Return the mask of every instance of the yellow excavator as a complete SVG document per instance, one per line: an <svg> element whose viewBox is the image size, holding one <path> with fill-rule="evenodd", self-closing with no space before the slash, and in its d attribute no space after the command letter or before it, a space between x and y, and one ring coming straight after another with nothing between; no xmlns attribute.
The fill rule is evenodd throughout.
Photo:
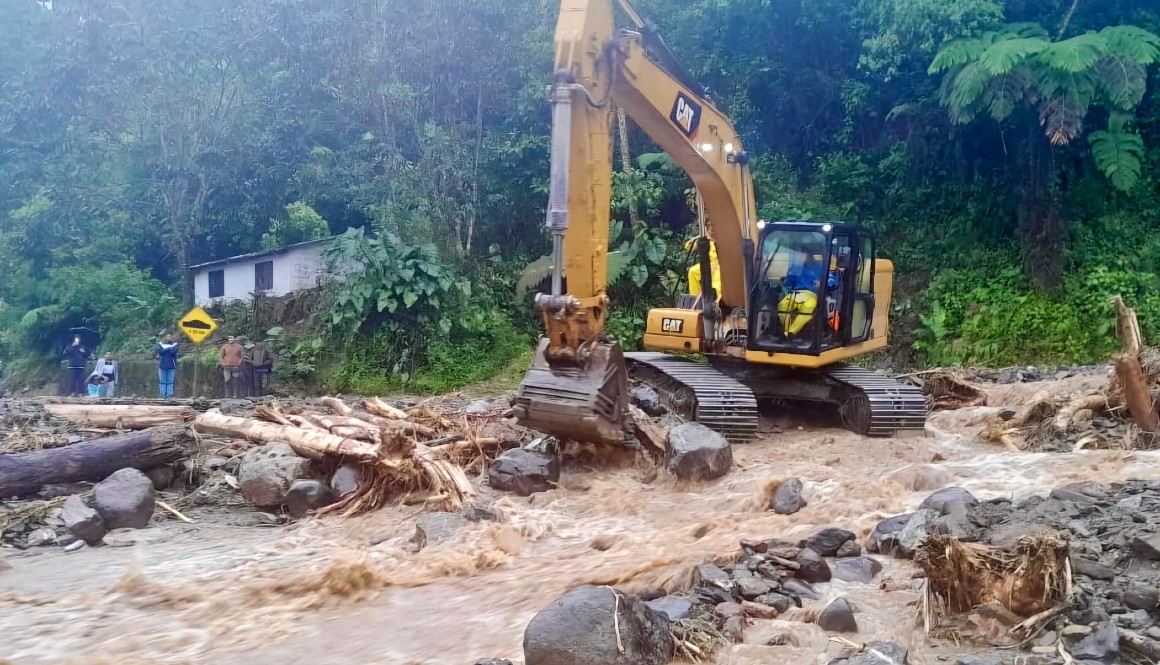
<svg viewBox="0 0 1160 665"><path fill-rule="evenodd" d="M668 49L655 26L643 20L627 0L616 0L634 29L617 30L614 0L563 0L557 26L554 80L551 87L552 123L549 202L546 220L552 243L551 293L535 296L545 331L516 397L515 414L524 425L558 437L591 442L623 443L629 430L629 381L653 386L667 410L685 419L700 422L738 444L756 436L759 399L836 403L845 427L869 436L889 436L900 430L923 429L929 409L921 390L844 362L886 347L893 274L892 262L877 258L874 235L851 224L790 221L771 223L757 220L749 161L736 130ZM674 307L649 311L643 353L627 353L604 331L610 305L606 289L613 163L612 126L618 108L635 121L691 178L697 188L700 234L696 241L692 289ZM686 358L694 353L706 357L706 364Z"/></svg>

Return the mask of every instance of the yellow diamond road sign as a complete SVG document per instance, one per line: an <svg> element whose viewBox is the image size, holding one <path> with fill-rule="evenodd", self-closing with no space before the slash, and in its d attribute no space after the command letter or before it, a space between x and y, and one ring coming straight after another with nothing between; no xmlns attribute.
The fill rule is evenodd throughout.
<svg viewBox="0 0 1160 665"><path fill-rule="evenodd" d="M211 335L219 327L211 316L200 307L195 307L178 321L178 326L185 335L195 344L199 344Z"/></svg>

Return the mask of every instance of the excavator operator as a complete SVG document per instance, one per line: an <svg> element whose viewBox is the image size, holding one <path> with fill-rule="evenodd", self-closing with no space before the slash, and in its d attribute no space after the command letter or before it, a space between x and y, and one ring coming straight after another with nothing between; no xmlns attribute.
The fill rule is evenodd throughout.
<svg viewBox="0 0 1160 665"><path fill-rule="evenodd" d="M814 244L808 244L795 251L790 267L782 283L786 294L779 303L778 310L783 331L787 337L798 335L812 321L817 310L821 289L822 280L825 275L828 289L834 290L838 286L836 270L827 272L822 262L823 248Z"/></svg>

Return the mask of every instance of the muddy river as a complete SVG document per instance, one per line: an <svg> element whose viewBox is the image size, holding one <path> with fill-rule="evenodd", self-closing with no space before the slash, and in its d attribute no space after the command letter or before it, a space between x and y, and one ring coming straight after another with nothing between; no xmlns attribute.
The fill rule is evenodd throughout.
<svg viewBox="0 0 1160 665"><path fill-rule="evenodd" d="M521 662L522 629L537 611L576 584L606 584L633 591L683 588L694 565L738 552L738 539L798 538L825 526L839 526L865 536L880 518L914 509L931 491L957 484L983 499L1004 496L1017 499L1070 482L1160 478L1160 454L1147 452L1010 453L976 438L986 408L934 414L925 433L887 440L865 439L843 431L768 422L770 431L753 444L735 447L736 468L726 478L711 484L683 486L642 467L592 468L567 472L559 489L529 498L500 497L505 522L472 524L451 540L416 552L409 543L420 506L398 507L352 520L307 520L291 526L231 527L195 512L196 524L167 521L140 532L124 547L85 548L73 554L47 548L8 558L0 574L0 658L21 665L60 663L212 663L216 665L413 663L463 665L488 656ZM886 571L872 586L838 582L819 586L827 596L806 606L819 609L839 594L850 599L858 611L858 641L893 640L911 647L910 663L945 663L972 648L927 642L917 625L918 584L908 563L887 560ZM840 649L818 628L792 612L781 620L753 622L744 644L729 647L716 658L721 664L827 663ZM765 510L771 481L800 477L809 505L795 516L780 516ZM1045 387L1058 394L1101 384L1103 377L1078 377L1051 385L1018 385L994 390L992 405L1017 405ZM775 635L789 636L792 646L764 646ZM897 592L878 589L883 578L893 578Z"/></svg>

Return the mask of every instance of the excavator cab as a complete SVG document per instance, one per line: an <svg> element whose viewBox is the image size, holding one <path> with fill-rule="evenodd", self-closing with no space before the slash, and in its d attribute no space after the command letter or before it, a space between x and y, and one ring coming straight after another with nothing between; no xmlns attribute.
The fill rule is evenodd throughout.
<svg viewBox="0 0 1160 665"><path fill-rule="evenodd" d="M789 221L762 225L755 255L754 281L750 296L748 349L752 351L813 355L865 341L871 336L871 323L874 306L874 236L869 232L846 223L818 223Z"/></svg>

